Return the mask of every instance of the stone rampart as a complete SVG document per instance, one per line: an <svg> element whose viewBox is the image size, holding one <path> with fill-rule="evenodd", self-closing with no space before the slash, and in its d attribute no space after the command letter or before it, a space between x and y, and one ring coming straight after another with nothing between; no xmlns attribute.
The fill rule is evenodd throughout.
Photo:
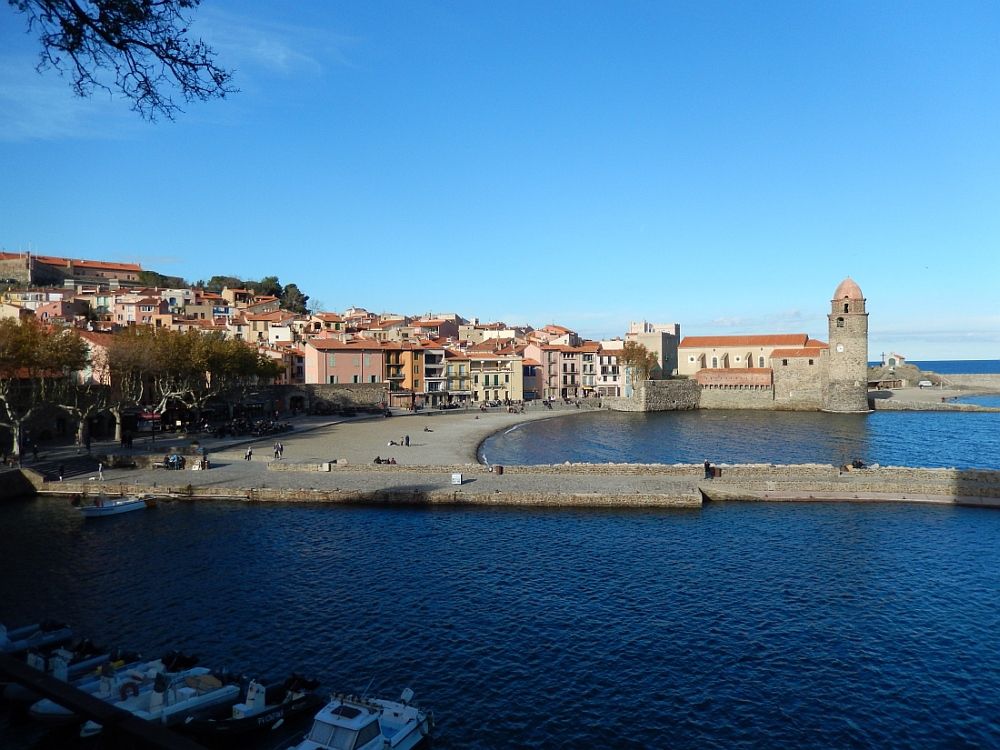
<svg viewBox="0 0 1000 750"><path fill-rule="evenodd" d="M707 387L700 390L699 408L708 409L757 409L772 410L776 408L771 388L762 389L744 388Z"/></svg>
<svg viewBox="0 0 1000 750"><path fill-rule="evenodd" d="M674 380L646 381L637 389L631 398L605 398L601 400L608 409L619 411L646 412L698 409L699 386L695 381L686 379L676 379Z"/></svg>

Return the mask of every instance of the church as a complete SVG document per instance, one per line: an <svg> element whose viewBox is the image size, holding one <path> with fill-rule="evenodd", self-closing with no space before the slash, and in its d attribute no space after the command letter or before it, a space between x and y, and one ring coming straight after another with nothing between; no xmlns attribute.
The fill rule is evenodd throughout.
<svg viewBox="0 0 1000 750"><path fill-rule="evenodd" d="M820 410L838 413L862 413L870 411L867 398L868 318L865 299L858 284L848 277L838 285L833 295L828 316L828 343L814 339L803 333L724 336L687 336L678 345L678 374L696 381L701 388L700 403L701 408L740 408Z"/></svg>

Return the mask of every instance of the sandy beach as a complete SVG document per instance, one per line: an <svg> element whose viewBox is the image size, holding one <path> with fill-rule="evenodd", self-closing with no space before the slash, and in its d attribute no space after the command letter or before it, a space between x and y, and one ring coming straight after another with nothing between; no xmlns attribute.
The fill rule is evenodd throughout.
<svg viewBox="0 0 1000 750"><path fill-rule="evenodd" d="M273 445L279 439L284 447L283 460L297 462L331 462L369 465L378 457L385 459L394 458L399 466L449 466L477 464L477 447L488 436L528 421L558 417L571 417L593 409L559 408L551 410L539 406L530 408L524 413L512 414L501 410L481 412L477 410L439 412L434 411L394 417L343 421L331 424L213 450L213 457L229 461L242 459L248 446L252 446L255 460L263 461L273 459Z"/></svg>

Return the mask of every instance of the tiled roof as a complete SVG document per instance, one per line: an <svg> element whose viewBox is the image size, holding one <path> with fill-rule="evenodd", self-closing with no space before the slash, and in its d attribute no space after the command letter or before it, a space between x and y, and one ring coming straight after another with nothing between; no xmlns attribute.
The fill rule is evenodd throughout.
<svg viewBox="0 0 1000 750"><path fill-rule="evenodd" d="M773 358L818 358L823 349L816 347L810 347L808 348L798 348L776 349L772 351L770 356Z"/></svg>
<svg viewBox="0 0 1000 750"><path fill-rule="evenodd" d="M679 343L679 348L700 348L723 347L750 346L805 346L809 336L803 334L775 334L753 335L717 336L687 336Z"/></svg>

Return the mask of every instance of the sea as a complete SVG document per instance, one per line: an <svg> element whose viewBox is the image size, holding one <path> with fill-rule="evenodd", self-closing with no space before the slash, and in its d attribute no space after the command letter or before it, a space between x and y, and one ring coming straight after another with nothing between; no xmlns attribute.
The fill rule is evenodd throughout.
<svg viewBox="0 0 1000 750"><path fill-rule="evenodd" d="M1000 512L986 509L888 504L710 504L699 510L350 507L191 501L161 502L156 509L87 521L60 499L0 502L0 621L12 626L48 618L67 621L96 640L156 654L175 648L199 655L203 664L275 679L295 671L319 678L326 688L392 698L408 686L437 722L432 747L449 750L508 748L1000 748ZM1000 414L876 413L867 416L744 412L661 415L584 414L532 423L487 441L483 449L511 463L544 455L545 462L588 460L838 461L854 454L885 463L999 467ZM51 732L0 704L0 748L76 748L73 728Z"/></svg>

